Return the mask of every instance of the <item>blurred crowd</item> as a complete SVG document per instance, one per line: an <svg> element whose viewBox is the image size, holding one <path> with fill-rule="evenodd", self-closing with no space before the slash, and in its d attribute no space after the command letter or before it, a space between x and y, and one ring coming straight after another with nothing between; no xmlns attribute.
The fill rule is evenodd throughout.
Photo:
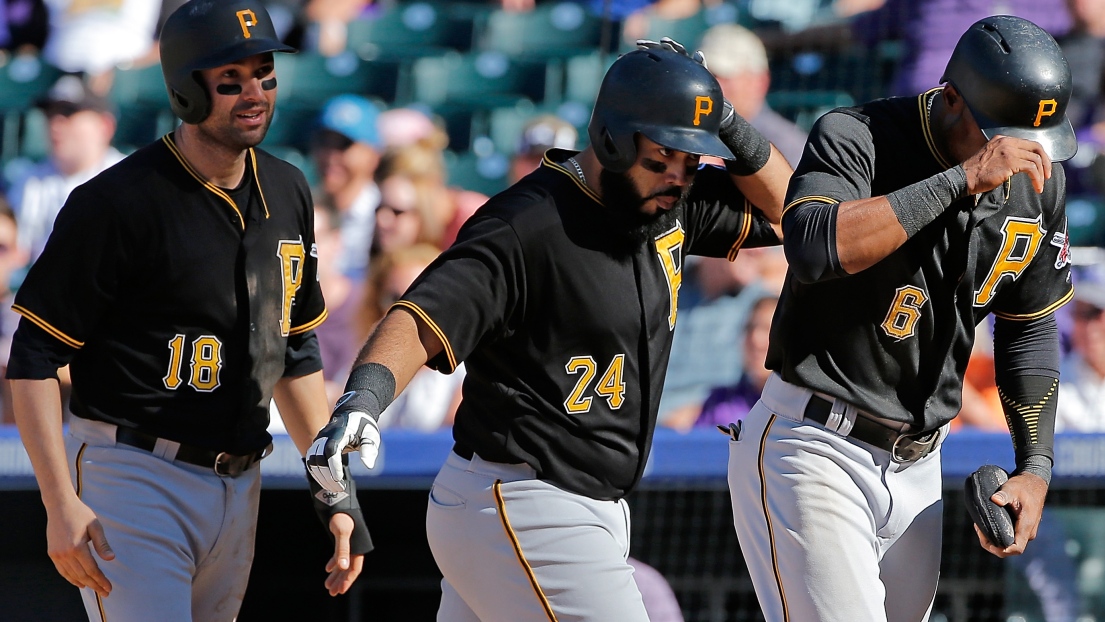
<svg viewBox="0 0 1105 622"><path fill-rule="evenodd" d="M1074 75L1074 94L1068 111L1080 138L1080 153L1068 166L1071 228L1097 218L1074 242L1076 299L1058 312L1065 350L1057 419L1058 431L1105 431L1105 236L1101 196L1105 181L1105 101L1100 90L1105 68L1105 0L713 0L579 0L585 9L610 20L619 39L607 42L611 54L640 37L657 38L703 15L727 15L732 19L707 20L687 44L703 51L728 100L797 166L809 124L772 107L773 77L850 50L879 48L878 58L891 58L894 71L883 95L917 93L937 84L957 34L981 16L1001 12L1027 17L1049 30L1063 46ZM446 124L424 105L389 107L362 93L346 93L326 100L312 120L305 162L313 183L320 278L330 314L318 331L329 391L336 400L361 342L392 305L488 197L450 178ZM113 141L119 114L107 96L116 68L157 64L156 34L160 20L182 2L169 0L0 0L0 61L34 53L65 72L34 104L48 120L42 156L0 184L0 283L6 303L0 313L0 365L16 320L9 304L22 276L41 251L56 215L71 190L124 157ZM698 258L684 266L677 327L659 423L681 430L739 420L757 400L768 374L764 366L772 315L788 269L781 248L743 250L735 260ZM361 0L272 0L270 11L289 43L325 56L342 49L350 25L396 9L396 3ZM464 375L463 364L449 377L425 368L381 418L382 426L430 431L449 426L459 401ZM586 142L580 123L537 109L517 131L506 176L511 182L535 169L548 148L578 149ZM958 429L1006 430L994 372L989 325L982 324L969 370ZM541 0L497 0L494 10L523 12L554 3ZM0 421L10 423L10 404L3 403Z"/></svg>

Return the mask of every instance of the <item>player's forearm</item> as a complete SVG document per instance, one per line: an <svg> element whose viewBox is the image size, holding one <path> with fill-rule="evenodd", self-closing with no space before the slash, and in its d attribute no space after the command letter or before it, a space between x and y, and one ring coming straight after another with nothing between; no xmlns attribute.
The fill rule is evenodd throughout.
<svg viewBox="0 0 1105 622"><path fill-rule="evenodd" d="M15 419L22 441L32 465L44 505L49 512L75 497L75 491L71 483L62 430L62 409L59 385L57 379L34 380L16 379L11 381L12 398Z"/></svg>
<svg viewBox="0 0 1105 622"><path fill-rule="evenodd" d="M787 188L793 169L780 152L772 145L770 156L766 164L758 171L751 175L731 175L736 186L749 201L762 211L764 215L773 226L781 240L783 236L781 221Z"/></svg>
<svg viewBox="0 0 1105 622"><path fill-rule="evenodd" d="M836 238L836 247L840 265L847 274L856 274L879 262L903 245L909 239L885 196L871 198L845 202L837 205Z"/></svg>
<svg viewBox="0 0 1105 622"><path fill-rule="evenodd" d="M323 373L319 371L303 376L281 378L274 387L274 398L287 431L302 456L305 454L319 430L330 420L330 406L326 397Z"/></svg>
<svg viewBox="0 0 1105 622"><path fill-rule="evenodd" d="M355 366L371 363L378 363L388 368L394 376L395 384L395 395L400 394L420 368L443 349L441 342L427 326L401 307L397 307L387 314L369 338L357 357Z"/></svg>

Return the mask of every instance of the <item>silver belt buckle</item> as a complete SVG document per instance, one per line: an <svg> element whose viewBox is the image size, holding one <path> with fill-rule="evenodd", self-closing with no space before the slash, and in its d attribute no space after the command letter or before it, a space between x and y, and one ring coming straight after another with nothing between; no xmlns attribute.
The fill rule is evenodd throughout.
<svg viewBox="0 0 1105 622"><path fill-rule="evenodd" d="M216 457L213 467L215 474L221 477L228 477L232 475L228 467L229 460L232 456L226 452L220 452ZM224 466L224 469L219 468Z"/></svg>
<svg viewBox="0 0 1105 622"><path fill-rule="evenodd" d="M894 441L891 451L891 457L894 462L899 464L917 461L930 453L937 445L943 434L943 427L924 434L920 436L916 435L902 434Z"/></svg>

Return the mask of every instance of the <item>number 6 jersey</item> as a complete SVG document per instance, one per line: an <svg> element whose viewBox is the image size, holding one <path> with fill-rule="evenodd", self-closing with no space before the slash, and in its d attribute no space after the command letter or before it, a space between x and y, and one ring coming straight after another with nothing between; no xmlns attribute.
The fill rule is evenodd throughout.
<svg viewBox="0 0 1105 622"><path fill-rule="evenodd" d="M327 315L317 280L310 193L302 174L289 164L255 149L248 150L245 175L238 189L226 190L205 182L181 155L169 134L74 190L60 213L46 247L17 293L14 309L23 316L13 341L9 378L52 378L57 368L69 361L73 385L72 409L75 415L141 429L158 437L240 455L265 447L271 440L266 431L272 389L279 377L304 375L322 369L313 329Z"/></svg>

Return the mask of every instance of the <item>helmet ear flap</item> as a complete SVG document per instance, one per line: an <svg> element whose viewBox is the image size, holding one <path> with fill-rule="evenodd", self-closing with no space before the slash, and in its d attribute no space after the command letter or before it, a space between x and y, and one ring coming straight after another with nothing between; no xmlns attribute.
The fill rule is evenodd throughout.
<svg viewBox="0 0 1105 622"><path fill-rule="evenodd" d="M211 102L204 87L200 82L200 77L194 72L190 80L183 83L180 90L169 85L169 94L170 104L174 114L184 122L190 124L199 124L209 115Z"/></svg>
<svg viewBox="0 0 1105 622"><path fill-rule="evenodd" d="M597 157L604 168L612 172L619 173L627 171L632 165L636 158L635 132L624 132L620 135L611 131L609 125L603 124L599 129L597 141L593 135L592 140Z"/></svg>

